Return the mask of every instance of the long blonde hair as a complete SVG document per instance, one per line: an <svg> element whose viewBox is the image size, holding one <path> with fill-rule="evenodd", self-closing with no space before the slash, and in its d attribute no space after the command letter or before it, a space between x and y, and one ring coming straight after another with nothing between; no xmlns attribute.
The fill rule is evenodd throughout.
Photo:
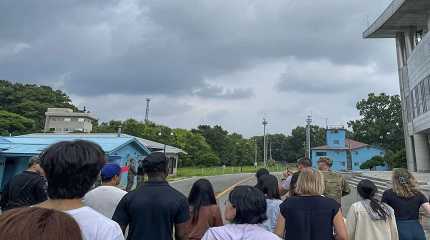
<svg viewBox="0 0 430 240"><path fill-rule="evenodd" d="M314 196L317 195L321 195L323 194L325 189L324 180L323 176L320 171L312 169L304 169L300 174L298 178L296 187L295 191L297 195L310 195Z"/></svg>
<svg viewBox="0 0 430 240"><path fill-rule="evenodd" d="M415 177L406 169L402 168L398 168L393 170L392 180L393 184L393 190L396 195L400 197L406 198L410 198L420 194L421 193L419 189L418 184Z"/></svg>

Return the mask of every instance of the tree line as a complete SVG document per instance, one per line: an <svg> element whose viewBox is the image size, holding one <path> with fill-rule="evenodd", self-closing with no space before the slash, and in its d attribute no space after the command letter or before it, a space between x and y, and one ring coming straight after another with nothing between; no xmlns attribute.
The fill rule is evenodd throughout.
<svg viewBox="0 0 430 240"><path fill-rule="evenodd" d="M151 122L145 122L134 119L130 119L123 121L114 120L106 122L95 123L94 132L105 133L116 132L121 125L123 133L163 143L183 149L188 154L181 156L181 166L229 166L252 165L257 157L257 161L261 163L263 159L263 136L255 136L246 138L237 133L227 131L220 126L201 125L193 129L173 129L166 126ZM33 84L23 84L0 80L0 135L17 135L42 131L47 108L54 107L64 107L79 111L77 107L73 105L69 96L65 93L47 86L41 86ZM360 114L360 119L349 121L348 126L352 131L348 133L348 137L373 145L377 145L386 149L386 156L383 160L393 167L406 166L401 115L401 101L398 95L390 96L382 93L378 95L371 93L367 98L358 102L356 107ZM268 154L271 161L286 162L294 162L304 155L305 126L297 126L289 135L280 133L268 135ZM315 125L311 127L311 146L325 145L325 129Z"/></svg>

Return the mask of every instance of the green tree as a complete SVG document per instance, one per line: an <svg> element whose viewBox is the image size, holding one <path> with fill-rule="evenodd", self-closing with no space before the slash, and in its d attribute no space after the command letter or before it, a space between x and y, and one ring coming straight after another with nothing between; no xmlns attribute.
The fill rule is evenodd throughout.
<svg viewBox="0 0 430 240"><path fill-rule="evenodd" d="M31 131L39 131L43 129L44 125L45 112L49 107L70 108L75 110L79 110L71 103L71 99L63 92L58 90L54 90L47 86L41 86L33 84L26 84L14 83L4 80L0 80L0 110L16 113L26 118L34 121L34 127L26 130Z"/></svg>
<svg viewBox="0 0 430 240"><path fill-rule="evenodd" d="M360 169L372 169L378 166L383 166L385 165L385 161L383 157L381 156L375 156L360 165Z"/></svg>
<svg viewBox="0 0 430 240"><path fill-rule="evenodd" d="M380 146L387 150L390 150L394 152L398 151L404 148L404 138L402 121L401 102L399 95L390 96L383 93L376 95L374 93L370 93L367 99L364 99L358 102L356 106L359 111L361 119L348 122L349 127L353 128L353 137L355 140L374 145Z"/></svg>
<svg viewBox="0 0 430 240"><path fill-rule="evenodd" d="M34 121L17 114L1 110L0 111L0 135L16 135L25 134L31 132L34 128Z"/></svg>

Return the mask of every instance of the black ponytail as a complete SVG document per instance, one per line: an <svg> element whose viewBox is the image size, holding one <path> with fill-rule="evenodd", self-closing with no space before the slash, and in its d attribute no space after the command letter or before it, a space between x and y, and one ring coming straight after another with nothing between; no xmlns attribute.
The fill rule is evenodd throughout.
<svg viewBox="0 0 430 240"><path fill-rule="evenodd" d="M390 214L387 209L383 207L381 203L377 200L374 197L377 191L377 187L376 186L372 181L366 179L361 181L360 181L358 185L357 186L357 191L362 198L370 200L370 206L373 212L375 212L381 219L385 221L389 218Z"/></svg>

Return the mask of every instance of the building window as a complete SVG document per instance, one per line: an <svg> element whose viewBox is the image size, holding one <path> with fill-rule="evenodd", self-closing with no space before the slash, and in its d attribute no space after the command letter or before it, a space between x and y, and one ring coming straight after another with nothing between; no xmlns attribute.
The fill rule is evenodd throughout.
<svg viewBox="0 0 430 240"><path fill-rule="evenodd" d="M345 166L345 162L340 162L341 167L342 166Z"/></svg>
<svg viewBox="0 0 430 240"><path fill-rule="evenodd" d="M356 162L355 161L354 166L359 166L359 164L360 163Z"/></svg>
<svg viewBox="0 0 430 240"><path fill-rule="evenodd" d="M340 144L339 140L334 140L333 143L336 144Z"/></svg>
<svg viewBox="0 0 430 240"><path fill-rule="evenodd" d="M316 156L325 156L328 154L325 152L316 152Z"/></svg>
<svg viewBox="0 0 430 240"><path fill-rule="evenodd" d="M71 118L64 118L64 121L67 122L71 122Z"/></svg>
<svg viewBox="0 0 430 240"><path fill-rule="evenodd" d="M66 132L70 130L68 128L64 128L65 133Z"/></svg>
<svg viewBox="0 0 430 240"><path fill-rule="evenodd" d="M355 155L358 155L360 153L358 151L354 151Z"/></svg>

